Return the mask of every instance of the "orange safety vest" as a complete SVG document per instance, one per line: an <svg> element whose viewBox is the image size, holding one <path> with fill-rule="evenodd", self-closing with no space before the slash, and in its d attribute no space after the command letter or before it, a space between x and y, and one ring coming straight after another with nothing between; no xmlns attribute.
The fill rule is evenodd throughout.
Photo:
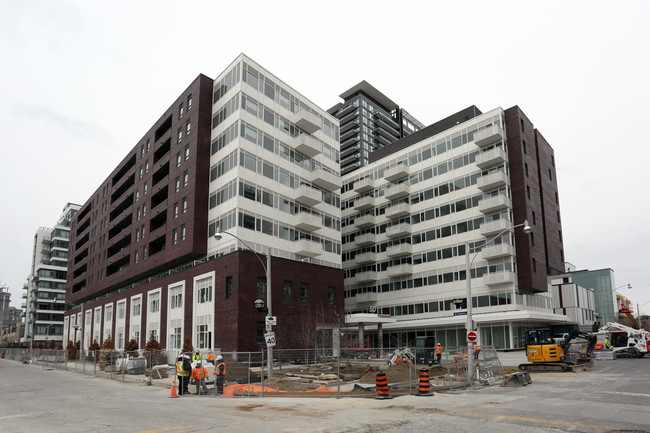
<svg viewBox="0 0 650 433"><path fill-rule="evenodd" d="M442 354L443 349L441 345L440 346L439 344L435 346L436 352L436 354Z"/></svg>
<svg viewBox="0 0 650 433"><path fill-rule="evenodd" d="M213 355L212 353L208 355L207 359L210 361L210 360L214 360L215 358L214 353Z"/></svg>
<svg viewBox="0 0 650 433"><path fill-rule="evenodd" d="M475 344L474 343L473 349L474 347L474 351L480 351L481 349L481 347Z"/></svg>
<svg viewBox="0 0 650 433"><path fill-rule="evenodd" d="M224 362L220 362L222 363L217 364L215 368L215 374L217 375L221 375L225 376L226 372L226 365ZM223 372L220 372L220 368L223 364Z"/></svg>
<svg viewBox="0 0 650 433"><path fill-rule="evenodd" d="M183 361L178 361L176 364L176 370L177 376L188 376L189 374L189 372L184 371L183 366Z"/></svg>
<svg viewBox="0 0 650 433"><path fill-rule="evenodd" d="M193 368L191 379L196 380L202 380L206 379L209 375L205 367L198 368L198 367L194 369Z"/></svg>

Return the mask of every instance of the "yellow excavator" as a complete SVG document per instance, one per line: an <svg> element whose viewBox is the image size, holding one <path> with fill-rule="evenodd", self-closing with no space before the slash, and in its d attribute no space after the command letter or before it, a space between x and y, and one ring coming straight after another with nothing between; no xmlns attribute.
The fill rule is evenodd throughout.
<svg viewBox="0 0 650 433"><path fill-rule="evenodd" d="M572 371L577 368L589 368L593 362L591 355L597 340L596 336L578 330L574 330L558 339L552 338L549 330L531 330L526 333L526 350L528 363L518 365L519 369L530 372L551 371ZM570 352L569 349L573 343L579 350ZM578 343L577 339L582 339L582 342Z"/></svg>

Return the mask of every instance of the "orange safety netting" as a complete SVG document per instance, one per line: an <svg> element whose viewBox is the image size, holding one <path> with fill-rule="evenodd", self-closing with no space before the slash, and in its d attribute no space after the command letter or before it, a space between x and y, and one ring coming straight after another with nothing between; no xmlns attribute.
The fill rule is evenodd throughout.
<svg viewBox="0 0 650 433"><path fill-rule="evenodd" d="M224 386L223 395L226 396L234 396L234 392L245 392L262 393L262 387L258 385L237 384L235 385ZM307 391L302 391L307 393L322 392L333 392L332 390L324 386L321 386L313 390ZM288 392L280 390L274 388L264 387L264 393L273 392Z"/></svg>

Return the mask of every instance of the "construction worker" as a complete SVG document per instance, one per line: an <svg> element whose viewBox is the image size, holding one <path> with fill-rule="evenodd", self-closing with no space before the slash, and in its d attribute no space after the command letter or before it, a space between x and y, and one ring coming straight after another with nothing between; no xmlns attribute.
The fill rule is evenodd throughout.
<svg viewBox="0 0 650 433"><path fill-rule="evenodd" d="M441 358L443 350L443 348L440 343L437 343L435 346L436 360L437 364L441 365Z"/></svg>
<svg viewBox="0 0 650 433"><path fill-rule="evenodd" d="M201 356L198 350L192 357L192 362L199 361L201 361Z"/></svg>
<svg viewBox="0 0 650 433"><path fill-rule="evenodd" d="M478 360L478 357L481 350L481 347L479 346L475 343L473 343L474 359L474 360Z"/></svg>
<svg viewBox="0 0 650 433"><path fill-rule="evenodd" d="M223 389L224 381L226 373L226 365L221 355L217 355L216 360L217 364L215 368L215 373L216 377L215 386L217 395L223 395Z"/></svg>
<svg viewBox="0 0 650 433"><path fill-rule="evenodd" d="M188 390L190 378L190 375L192 370L192 366L190 361L190 357L188 355L184 355L183 358L183 362L182 366L184 375L183 378L183 393L188 394L189 394L189 390Z"/></svg>
<svg viewBox="0 0 650 433"><path fill-rule="evenodd" d="M185 370L184 367L183 357L179 357L176 364L176 371L178 383L178 395L182 395L188 392L187 387L185 376L189 375L189 370Z"/></svg>
<svg viewBox="0 0 650 433"><path fill-rule="evenodd" d="M208 372L206 368L201 366L201 362L198 361L195 368L192 371L191 378L194 382L196 386L196 394L200 396L200 390L203 389L205 395L207 395L208 391L205 381L209 376Z"/></svg>
<svg viewBox="0 0 650 433"><path fill-rule="evenodd" d="M609 349L610 347L610 342L608 336L605 336L604 343L606 349Z"/></svg>
<svg viewBox="0 0 650 433"><path fill-rule="evenodd" d="M215 357L214 353L211 352L208 356L207 359L208 362L214 365L215 361Z"/></svg>

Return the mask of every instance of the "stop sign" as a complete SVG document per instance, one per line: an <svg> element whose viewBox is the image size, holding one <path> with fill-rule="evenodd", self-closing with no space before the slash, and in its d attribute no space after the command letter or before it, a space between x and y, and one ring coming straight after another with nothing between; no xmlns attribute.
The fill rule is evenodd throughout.
<svg viewBox="0 0 650 433"><path fill-rule="evenodd" d="M476 332L471 330L467 332L467 339L472 342L478 341L477 340L478 337Z"/></svg>

